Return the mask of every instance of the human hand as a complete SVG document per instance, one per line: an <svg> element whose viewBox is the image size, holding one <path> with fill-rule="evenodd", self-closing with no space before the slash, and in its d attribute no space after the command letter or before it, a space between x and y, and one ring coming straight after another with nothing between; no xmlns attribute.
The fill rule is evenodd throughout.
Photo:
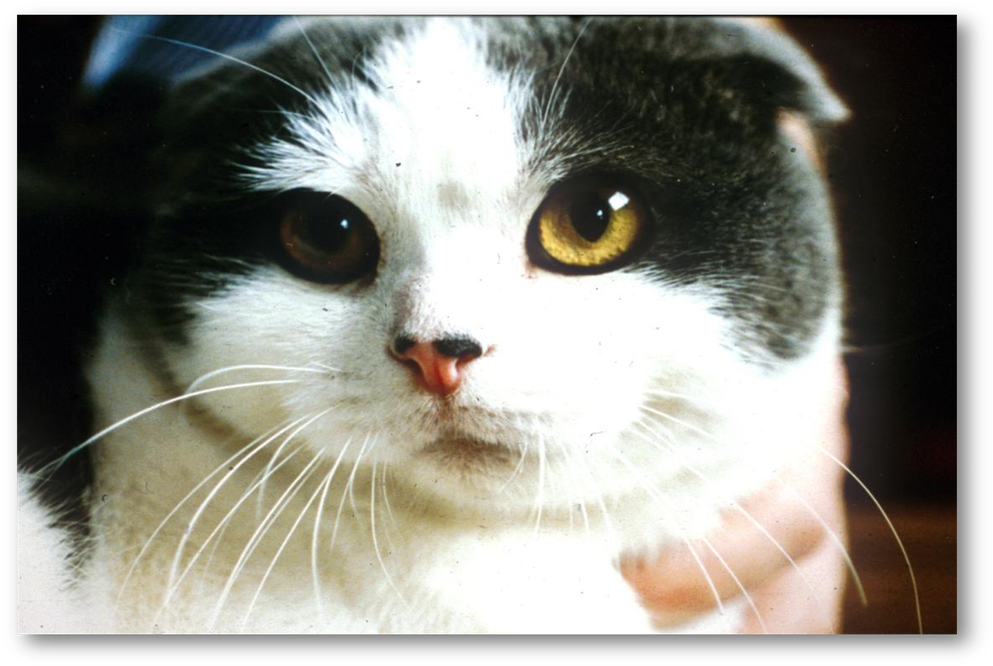
<svg viewBox="0 0 993 666"><path fill-rule="evenodd" d="M739 511L729 510L719 531L706 539L746 588L758 614L748 606L740 633L836 633L841 627L841 604L845 582L843 469L823 452L827 451L840 460L847 459L848 439L844 422L848 383L840 360L831 386L825 387L822 422L813 424L815 443L795 458L763 491L739 503L755 522ZM672 547L650 562L634 561L622 562L622 573L635 588L660 629L674 628L716 608L715 595L688 547ZM693 546L723 603L742 597L742 589L714 553L701 543ZM773 542L773 538L796 564L792 564ZM756 527L757 522L768 534Z"/></svg>

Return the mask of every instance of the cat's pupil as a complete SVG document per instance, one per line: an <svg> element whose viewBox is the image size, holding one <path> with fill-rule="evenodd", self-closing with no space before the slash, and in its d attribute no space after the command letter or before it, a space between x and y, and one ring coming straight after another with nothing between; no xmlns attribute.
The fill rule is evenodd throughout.
<svg viewBox="0 0 993 666"><path fill-rule="evenodd" d="M582 197L570 207L570 220L575 231L584 239L590 242L595 242L600 239L608 228L612 211L609 204L596 194L589 194Z"/></svg>
<svg viewBox="0 0 993 666"><path fill-rule="evenodd" d="M329 220L321 219L310 224L308 229L309 243L325 252L333 253L341 249L346 243L352 226L349 220L343 217L337 219L333 217Z"/></svg>

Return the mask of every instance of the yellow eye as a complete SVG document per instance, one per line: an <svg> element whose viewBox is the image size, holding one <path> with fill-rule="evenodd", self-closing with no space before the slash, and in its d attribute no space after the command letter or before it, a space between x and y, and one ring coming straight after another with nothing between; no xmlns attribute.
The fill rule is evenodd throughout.
<svg viewBox="0 0 993 666"><path fill-rule="evenodd" d="M600 273L615 269L628 262L642 248L651 226L649 212L630 188L616 185L607 180L586 178L574 181L554 190L539 208L529 231L529 250L532 260L548 269L568 273Z"/></svg>

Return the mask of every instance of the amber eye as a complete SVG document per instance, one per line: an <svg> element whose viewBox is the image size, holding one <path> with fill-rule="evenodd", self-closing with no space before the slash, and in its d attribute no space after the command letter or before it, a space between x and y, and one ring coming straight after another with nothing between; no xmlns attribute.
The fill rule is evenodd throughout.
<svg viewBox="0 0 993 666"><path fill-rule="evenodd" d="M283 211L279 230L281 243L296 272L311 280L324 283L342 283L356 280L375 272L379 257L379 240L374 227L366 215L353 204L342 197L316 193L307 193L294 198Z"/></svg>
<svg viewBox="0 0 993 666"><path fill-rule="evenodd" d="M606 272L618 268L631 260L644 245L652 226L649 212L632 189L603 178L583 178L565 184L554 189L538 209L529 229L528 248L532 261L545 268L559 272L585 274Z"/></svg>

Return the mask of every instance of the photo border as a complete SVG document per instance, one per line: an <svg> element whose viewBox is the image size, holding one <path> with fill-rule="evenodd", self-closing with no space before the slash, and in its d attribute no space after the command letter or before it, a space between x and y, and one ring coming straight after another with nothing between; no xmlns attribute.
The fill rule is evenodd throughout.
<svg viewBox="0 0 993 666"><path fill-rule="evenodd" d="M487 5L473 7L419 6L416 13L703 13L827 15L950 14L957 15L957 171L958 469L958 633L946 635L819 636L283 636L75 636L15 635L14 550L15 507L16 357L16 112L17 16L9 22L7 38L7 639L15 653L30 660L156 660L177 659L267 661L350 660L505 660L514 659L591 661L596 660L818 660L839 659L928 661L965 659L976 654L985 645L987 629L987 356L987 30L980 16L972 10L956 6L855 7L725 6L612 6L536 7ZM411 6L268 6L112 5L72 6L47 5L28 8L20 13L199 12L412 13Z"/></svg>

